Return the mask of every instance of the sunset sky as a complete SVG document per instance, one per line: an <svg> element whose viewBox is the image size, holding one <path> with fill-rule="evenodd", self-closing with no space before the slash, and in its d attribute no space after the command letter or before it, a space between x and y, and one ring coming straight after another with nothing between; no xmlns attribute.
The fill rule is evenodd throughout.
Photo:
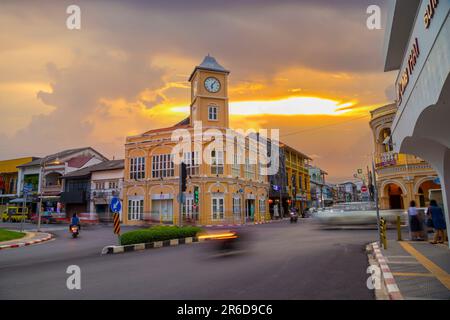
<svg viewBox="0 0 450 320"><path fill-rule="evenodd" d="M2 0L0 4L0 160L23 156L41 156L74 147L91 146L108 157L123 158L125 137L164 126L170 126L186 117L190 96L188 77L192 70L209 53L231 72L229 79L231 125L235 128L280 128L281 140L314 158L314 163L329 173L329 181L336 182L351 178L356 169L367 165L373 145L369 123L369 110L393 101L394 73L383 73L382 56L384 29L370 31L366 26L366 8L372 4L380 4L384 18L385 0L308 0L192 1L174 0L142 1L45 1L34 2ZM81 30L66 29L66 7L74 3L81 7Z"/></svg>

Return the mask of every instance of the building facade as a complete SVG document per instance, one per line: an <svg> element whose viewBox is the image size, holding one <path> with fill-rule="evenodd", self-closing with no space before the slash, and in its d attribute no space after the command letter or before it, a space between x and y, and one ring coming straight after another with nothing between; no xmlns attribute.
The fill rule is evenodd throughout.
<svg viewBox="0 0 450 320"><path fill-rule="evenodd" d="M190 114L189 118L172 127L152 130L139 135L126 138L125 151L124 192L123 191L124 205L123 223L128 224L159 223L176 224L219 225L226 223L239 223L263 221L270 218L268 207L269 189L268 176L263 174L263 168L259 162L252 163L254 138L249 137L233 139L233 153L225 152L220 142L225 143L223 138L229 126L228 97L228 71L224 68L211 56L207 56L201 64L195 68L190 77L191 93ZM177 157L187 165L187 180L186 191L180 193L180 164L175 162ZM172 139L173 134L189 138ZM180 140L186 148L179 150Z"/></svg>
<svg viewBox="0 0 450 320"><path fill-rule="evenodd" d="M112 222L112 213L110 212L109 205L113 197L117 197L122 201L122 193L124 169L124 160L111 160L98 163L69 173L63 176L64 191L61 195L61 201L64 205L64 211L69 218L73 213L87 213L92 214L97 217L100 222Z"/></svg>
<svg viewBox="0 0 450 320"><path fill-rule="evenodd" d="M115 160L107 161L99 165L95 166L91 172L91 179L90 212L96 213L101 222L108 222L112 221L112 215L109 204L110 204L113 197L117 197L121 201L123 201L123 191L124 169L124 159L120 160ZM122 209L119 213L122 220Z"/></svg>
<svg viewBox="0 0 450 320"><path fill-rule="evenodd" d="M19 171L18 178L18 187L20 191L25 183L33 185L32 196L30 203L32 213L39 212L39 204L42 202L41 213L51 214L56 213L63 213L65 210L61 201L61 194L63 191L62 177L66 174L97 163L109 160L91 147L65 150L18 166Z"/></svg>
<svg viewBox="0 0 450 320"><path fill-rule="evenodd" d="M298 212L303 213L308 208L308 204L311 199L311 188L309 172L309 161L312 159L299 151L283 143L280 143L280 149L282 149L285 156L286 164L285 164L287 176L287 186L289 198L289 202L290 207L297 209Z"/></svg>
<svg viewBox="0 0 450 320"><path fill-rule="evenodd" d="M344 203L357 202L359 201L358 194L358 189L356 184L352 181L344 181L346 182L339 183L337 186L339 197L339 201L337 202Z"/></svg>
<svg viewBox="0 0 450 320"><path fill-rule="evenodd" d="M380 209L404 209L408 208L410 200L414 200L418 206L424 207L429 205L429 191L442 188L437 182L437 174L427 162L413 155L402 154L394 151L391 141L391 127L397 111L397 104L391 104L371 111L371 117L370 126L372 130L375 148L374 153L375 165L375 169L377 176L377 186L380 204Z"/></svg>
<svg viewBox="0 0 450 320"><path fill-rule="evenodd" d="M390 2L387 22L385 42L385 71L399 70L395 86L397 97L397 111L391 127L393 151L397 153L413 154L425 160L431 165L438 175L441 188L441 197L447 224L450 225L450 127L448 123L450 116L449 100L450 92L450 0L398 0Z"/></svg>
<svg viewBox="0 0 450 320"><path fill-rule="evenodd" d="M10 201L22 196L22 191L18 187L18 176L19 169L16 167L25 164L38 158L33 157L25 157L21 158L5 160L0 161L0 205L5 205Z"/></svg>
<svg viewBox="0 0 450 320"><path fill-rule="evenodd" d="M320 208L325 206L324 192L324 188L326 185L326 181L325 177L327 173L321 169L313 166L309 166L308 171L310 182L310 199L311 207Z"/></svg>
<svg viewBox="0 0 450 320"><path fill-rule="evenodd" d="M270 187L269 192L269 209L271 218L276 219L285 216L289 215L289 194L288 179L286 167L286 157L283 148L279 148L279 170L274 174L269 176L269 183ZM270 148L268 145L268 151Z"/></svg>

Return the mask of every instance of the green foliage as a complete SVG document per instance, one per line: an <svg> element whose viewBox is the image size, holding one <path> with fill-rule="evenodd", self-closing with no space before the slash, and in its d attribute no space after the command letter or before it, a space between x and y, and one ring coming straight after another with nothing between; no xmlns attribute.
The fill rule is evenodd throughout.
<svg viewBox="0 0 450 320"><path fill-rule="evenodd" d="M153 226L153 227L126 232L120 236L121 245L127 245L143 243L148 243L157 241L161 241L175 239L179 239L189 237L195 237L197 233L201 231L202 229L198 227L188 226L183 227L171 226Z"/></svg>

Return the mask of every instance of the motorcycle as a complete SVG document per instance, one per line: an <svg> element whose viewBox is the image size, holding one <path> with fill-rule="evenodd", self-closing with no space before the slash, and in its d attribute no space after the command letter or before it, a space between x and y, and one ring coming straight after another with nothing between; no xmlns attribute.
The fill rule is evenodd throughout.
<svg viewBox="0 0 450 320"><path fill-rule="evenodd" d="M298 219L298 215L294 212L291 212L290 215L290 223L297 223Z"/></svg>
<svg viewBox="0 0 450 320"><path fill-rule="evenodd" d="M77 237L79 234L79 227L77 225L73 225L70 227L71 235L72 233L72 238L77 238Z"/></svg>

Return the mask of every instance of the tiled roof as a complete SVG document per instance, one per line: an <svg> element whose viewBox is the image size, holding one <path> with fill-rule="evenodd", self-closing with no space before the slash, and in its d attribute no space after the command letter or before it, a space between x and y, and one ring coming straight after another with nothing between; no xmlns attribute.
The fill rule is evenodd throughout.
<svg viewBox="0 0 450 320"><path fill-rule="evenodd" d="M68 166L74 168L80 168L84 166L87 162L93 158L92 154L88 156L81 156L72 158L68 161L67 162Z"/></svg>
<svg viewBox="0 0 450 320"><path fill-rule="evenodd" d="M144 135L149 134L150 134L167 131L172 131L178 129L186 129L192 127L189 125L180 125L178 124L171 127L161 128L150 130L144 133Z"/></svg>
<svg viewBox="0 0 450 320"><path fill-rule="evenodd" d="M89 175L93 172L123 169L124 167L124 160L122 159L120 160L114 160L106 161L87 167L69 173L63 176L63 178L71 178L88 176Z"/></svg>
<svg viewBox="0 0 450 320"><path fill-rule="evenodd" d="M279 147L282 148L284 147L291 150L291 151L295 152L299 154L304 158L308 160L313 160L308 156L306 155L294 148L290 146L285 143L280 141L279 143Z"/></svg>
<svg viewBox="0 0 450 320"><path fill-rule="evenodd" d="M194 70L189 78L189 81L191 81L194 74L197 69L213 71L217 71L226 73L230 73L231 72L227 70L216 61L216 59L208 54L200 65L196 66Z"/></svg>
<svg viewBox="0 0 450 320"><path fill-rule="evenodd" d="M17 167L27 167L31 166L42 165L44 161L46 162L50 162L56 160L56 159L65 158L73 154L86 150L92 150L98 153L97 151L90 147L82 147L84 148L79 148L69 149L53 154L47 156L42 158L37 159L19 166Z"/></svg>

